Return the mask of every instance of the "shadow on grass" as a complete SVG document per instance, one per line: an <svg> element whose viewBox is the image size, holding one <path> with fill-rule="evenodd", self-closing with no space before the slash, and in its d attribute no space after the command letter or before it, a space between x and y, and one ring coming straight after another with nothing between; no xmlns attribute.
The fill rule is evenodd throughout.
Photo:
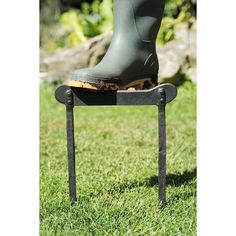
<svg viewBox="0 0 236 236"><path fill-rule="evenodd" d="M158 187L158 176L152 176L148 178L147 178L142 181L137 180L133 180L125 182L119 184L115 184L110 187L106 188L104 188L100 191L93 191L89 193L84 196L79 195L78 197L78 201L81 205L82 202L90 202L92 197L96 197L95 198L104 194L122 194L126 192L128 192L133 189L145 187L148 188ZM196 168L192 169L194 170L188 171L183 172L185 173L169 174L167 176L167 186L175 186L177 187L182 185L187 184L193 179L196 177ZM182 200L187 199L193 195L193 193L188 193L183 195L183 193L177 193L171 197L173 201L173 199L178 199L181 197Z"/></svg>
<svg viewBox="0 0 236 236"><path fill-rule="evenodd" d="M147 178L142 181L134 180L134 181L122 183L118 185L115 185L108 190L109 193L119 193L121 194L134 188L145 187L153 187L158 186L158 176L152 176L148 178ZM167 177L167 185L176 186L176 187L186 184L196 177L196 168L192 169L194 170L183 172L185 173L179 174L168 174Z"/></svg>
<svg viewBox="0 0 236 236"><path fill-rule="evenodd" d="M181 186L183 184L187 183L192 180L192 179L196 177L196 168L195 168L191 171L186 171L182 174L168 174L167 177L167 185L176 186ZM153 187L158 184L158 176L152 176L146 180L146 186L151 187Z"/></svg>

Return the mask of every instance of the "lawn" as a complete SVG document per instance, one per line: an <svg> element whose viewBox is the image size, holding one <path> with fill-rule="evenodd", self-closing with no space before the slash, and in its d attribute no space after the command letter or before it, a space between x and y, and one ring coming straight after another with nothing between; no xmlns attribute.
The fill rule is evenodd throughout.
<svg viewBox="0 0 236 236"><path fill-rule="evenodd" d="M40 235L60 235L64 236L77 235L160 235L167 236L184 235L188 236L196 235L196 86L188 81L178 88L178 96L173 102L167 105L167 205L165 209L161 210L157 200L157 107L89 107L75 108L75 130L76 150L77 192L78 202L71 208L68 195L65 120L65 107L54 99L55 85L46 84L41 86L40 111Z"/></svg>

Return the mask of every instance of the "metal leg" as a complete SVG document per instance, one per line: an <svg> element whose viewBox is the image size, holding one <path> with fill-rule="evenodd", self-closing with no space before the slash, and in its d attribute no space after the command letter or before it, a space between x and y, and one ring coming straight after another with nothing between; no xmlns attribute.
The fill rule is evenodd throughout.
<svg viewBox="0 0 236 236"><path fill-rule="evenodd" d="M71 97L69 96L72 96L70 92L67 91L67 94L68 98L66 107L67 119L67 142L68 162L68 174L69 188L70 200L72 204L76 201L76 180L75 161L75 154L74 135L74 123L73 106L73 102Z"/></svg>
<svg viewBox="0 0 236 236"><path fill-rule="evenodd" d="M162 205L165 205L166 201L166 129L165 110L165 105L160 105L162 106L159 106L158 116L159 126L159 161L158 159L159 171L158 178L159 188L158 193L159 199Z"/></svg>
<svg viewBox="0 0 236 236"><path fill-rule="evenodd" d="M163 90L159 90L160 99L160 103L158 107L158 123L159 143L159 153L158 166L159 170L158 177L158 182L159 186L158 193L159 200L163 207L164 205L165 207L166 199L166 124L165 109L166 97L165 90L161 89Z"/></svg>

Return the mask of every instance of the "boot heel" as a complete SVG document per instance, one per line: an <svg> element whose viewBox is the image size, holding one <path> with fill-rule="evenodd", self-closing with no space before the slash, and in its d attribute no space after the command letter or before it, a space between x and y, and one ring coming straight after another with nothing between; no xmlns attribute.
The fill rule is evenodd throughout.
<svg viewBox="0 0 236 236"><path fill-rule="evenodd" d="M156 86L157 86L157 76L153 76L153 77L145 79L144 79L137 81L134 82L122 87L119 87L119 90L125 90L129 89L140 90L150 89Z"/></svg>
<svg viewBox="0 0 236 236"><path fill-rule="evenodd" d="M145 81L143 85L143 88L141 89L150 89L158 85L157 76L155 75L156 76L152 76L151 79Z"/></svg>

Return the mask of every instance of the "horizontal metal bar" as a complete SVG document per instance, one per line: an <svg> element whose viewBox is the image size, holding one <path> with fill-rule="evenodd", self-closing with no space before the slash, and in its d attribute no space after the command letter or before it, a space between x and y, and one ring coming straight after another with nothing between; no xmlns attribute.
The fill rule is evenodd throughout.
<svg viewBox="0 0 236 236"><path fill-rule="evenodd" d="M74 106L101 106L124 105L160 105L164 103L161 100L161 94L164 90L166 98L165 103L171 102L177 95L177 90L175 86L171 84L166 83L155 87L151 89L147 90L128 90L108 91L104 91L98 92L88 91L77 88L64 85L61 86L56 90L55 95L57 101L63 104L66 104L67 100L66 94L68 90L72 90L73 96Z"/></svg>

